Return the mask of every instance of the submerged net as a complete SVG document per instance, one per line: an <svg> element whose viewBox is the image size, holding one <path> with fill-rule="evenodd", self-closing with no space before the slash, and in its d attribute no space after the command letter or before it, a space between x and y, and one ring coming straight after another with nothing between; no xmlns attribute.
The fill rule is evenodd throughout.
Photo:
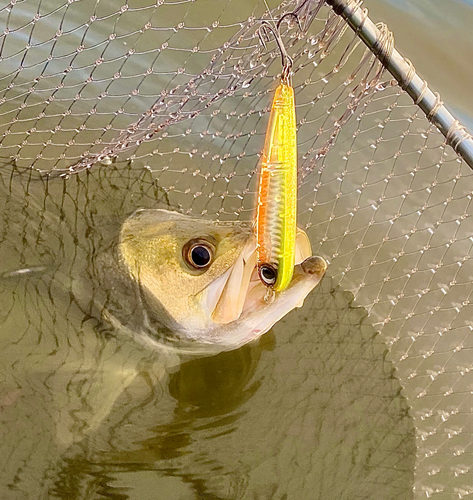
<svg viewBox="0 0 473 500"><path fill-rule="evenodd" d="M376 58L344 20L322 1L285 1L268 12L264 3L193 1L124 2L78 1L13 0L0 11L0 155L18 171L41 171L43 179L64 176L71 182L85 170L136 173L136 188L146 186L148 199L165 198L169 208L217 219L252 219L255 200L255 180L272 94L281 71L280 52L274 41L263 47L258 36L259 19L278 19L286 12L298 11L302 30L294 22L283 23L283 39L294 61L293 84L296 92L300 180L298 223L308 231L315 253L328 259L332 285L352 292L387 345L416 429L415 497L462 498L472 493L471 448L473 441L472 344L473 310L470 301L473 267L470 260L473 232L469 226L473 188L471 169L384 67L393 42L387 27L379 26L382 50ZM110 183L110 197L121 186L116 179ZM428 118L432 119L441 105L438 101Z"/></svg>

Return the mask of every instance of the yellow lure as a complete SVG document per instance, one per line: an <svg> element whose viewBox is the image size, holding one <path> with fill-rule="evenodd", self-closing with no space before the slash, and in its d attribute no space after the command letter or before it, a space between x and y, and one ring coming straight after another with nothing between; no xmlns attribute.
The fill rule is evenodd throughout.
<svg viewBox="0 0 473 500"><path fill-rule="evenodd" d="M294 91L291 85L282 82L276 89L272 104L266 135L260 170L256 222L258 271L262 281L275 292L280 292L287 288L292 279L295 262L296 221L297 217L297 141Z"/></svg>

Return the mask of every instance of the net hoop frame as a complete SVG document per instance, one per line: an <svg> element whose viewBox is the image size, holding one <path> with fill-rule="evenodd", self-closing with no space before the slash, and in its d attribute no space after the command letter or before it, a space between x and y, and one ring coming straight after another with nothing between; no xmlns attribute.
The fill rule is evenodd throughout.
<svg viewBox="0 0 473 500"><path fill-rule="evenodd" d="M434 93L429 87L426 81L418 75L412 63L401 55L394 47L386 47L382 33L378 27L372 22L368 15L368 10L363 8L353 0L325 0L326 4L330 6L336 14L342 17L356 34L381 62L392 76L396 79L400 86L413 100L425 114L430 123L436 126L445 138L447 143L461 156L469 167L473 170L473 138L443 104L438 93Z"/></svg>

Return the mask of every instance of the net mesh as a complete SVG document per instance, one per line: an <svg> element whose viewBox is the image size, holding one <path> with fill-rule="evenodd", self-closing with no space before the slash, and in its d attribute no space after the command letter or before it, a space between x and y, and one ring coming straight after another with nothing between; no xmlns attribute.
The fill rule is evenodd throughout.
<svg viewBox="0 0 473 500"><path fill-rule="evenodd" d="M473 184L471 171L419 109L341 19L322 1L307 2L285 1L268 12L263 2L164 1L128 1L123 3L95 1L11 0L0 8L0 154L7 164L13 160L15 169L74 177L84 170L111 169L135 177L134 184L165 200L167 205L186 213L222 219L252 219L255 200L255 175L264 138L271 97L281 71L280 52L274 41L263 47L258 36L259 19L276 19L299 8L303 31L294 23L283 23L283 39L294 61L293 84L296 92L300 180L298 224L307 229L315 253L326 257L333 286L352 292L387 345L416 427L417 452L414 489L416 498L463 498L473 493L471 458L473 438L472 320L471 203ZM119 180L112 181L109 190L121 189ZM26 190L44 189L44 182Z"/></svg>

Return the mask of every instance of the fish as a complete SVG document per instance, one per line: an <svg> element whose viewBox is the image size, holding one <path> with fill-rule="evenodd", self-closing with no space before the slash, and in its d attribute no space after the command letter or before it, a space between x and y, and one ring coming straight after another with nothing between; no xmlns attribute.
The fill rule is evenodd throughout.
<svg viewBox="0 0 473 500"><path fill-rule="evenodd" d="M259 278L257 263L257 243L252 221L215 221L194 217L163 209L141 209L136 211L124 222L120 232L119 251L121 262L140 291L146 308L159 315L159 323L165 326L170 335L164 336L148 331L146 337L152 343L165 343L172 338L174 346L178 340L183 346L199 350L199 347L221 351L235 349L263 335L278 321L296 307L301 307L306 297L315 287L325 274L327 263L322 257L312 256L310 241L302 229L296 230L294 255L295 263L291 284L270 303L265 300L267 287Z"/></svg>
<svg viewBox="0 0 473 500"><path fill-rule="evenodd" d="M408 499L416 456L415 433L398 384L384 356L385 346L366 320L366 310L354 306L352 293L331 288L330 281L305 297L305 311L281 321L279 329L239 349L231 348L244 338L245 325L290 298L297 304L323 274L323 262L314 257L304 231L298 230L295 274L291 284L269 305L261 299L265 288L256 275L255 238L251 222L220 222L177 214L165 193L153 188L151 173L126 165L43 182L41 177L5 172L0 177L1 226L0 341L2 437L0 451L7 458L0 472L0 498L95 498L123 491L140 499L151 491L175 491L189 498L273 498L277 495L309 499L320 483L329 499L334 485L322 479L336 476L339 491L368 491L373 499L380 484L372 482L374 468L384 474L386 461L397 453L407 465L391 471L383 490ZM226 281L214 310L205 313L214 336L203 340L208 343L226 335L226 352L216 356L179 356L181 342L196 331L188 322L213 283L229 271L236 278L240 263L250 275L258 298L253 316L231 308L238 286ZM179 332L173 348L160 349L165 311ZM343 471L352 471L338 480L339 461L323 460L335 452L342 458ZM365 464L371 448L383 451L369 468ZM363 452L355 456L345 453L347 441ZM377 431L360 434L354 421ZM162 285L152 283L161 262ZM237 327L243 329L239 340L228 337ZM206 250L213 253L211 267L206 267ZM182 311L171 302L181 296ZM360 376L346 376L357 366ZM297 450L297 465L288 449ZM201 342L186 340L189 349ZM240 295L250 302L251 290ZM195 259L190 268L184 256ZM242 262L249 253L253 263ZM396 401L386 409L386 400ZM171 273L171 262L179 263ZM170 340L177 336L169 329Z"/></svg>
<svg viewBox="0 0 473 500"><path fill-rule="evenodd" d="M171 415L175 402L166 392L169 379L187 360L197 361L222 351L234 359L260 348L257 340L280 319L300 304L323 277L325 262L313 256L306 232L299 231L297 265L291 285L270 304L264 302L265 286L261 283L256 270L256 241L252 221L223 222L180 214L156 186L150 172L129 164L77 174L68 179L50 178L12 166L0 174L1 232L0 301L4 314L0 315L0 359L2 381L0 400L5 438L0 441L0 453L11 458L0 473L0 497L10 498L10 483L18 490L38 498L46 497L51 486L43 477L62 478L59 470L65 459L91 447L94 437L113 433L128 411L152 400L154 408L163 408L163 415ZM149 430L142 420L138 432ZM160 419L153 410L153 425Z"/></svg>
<svg viewBox="0 0 473 500"><path fill-rule="evenodd" d="M259 176L256 224L258 269L261 281L274 292L281 292L290 285L294 272L297 229L297 144L294 90L289 83L281 82L276 89L272 104L266 135Z"/></svg>

